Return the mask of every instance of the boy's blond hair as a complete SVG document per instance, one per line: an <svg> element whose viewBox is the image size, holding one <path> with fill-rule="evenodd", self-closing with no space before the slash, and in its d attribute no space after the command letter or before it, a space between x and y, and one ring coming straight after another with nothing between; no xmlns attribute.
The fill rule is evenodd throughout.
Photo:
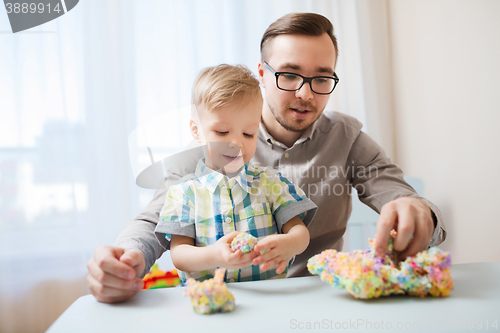
<svg viewBox="0 0 500 333"><path fill-rule="evenodd" d="M211 111L233 102L243 102L258 99L262 104L262 95L260 90L259 81L247 67L243 65L234 65L222 64L217 66L205 68L198 74L194 82L192 93L192 102L198 109L201 105L207 110Z"/></svg>

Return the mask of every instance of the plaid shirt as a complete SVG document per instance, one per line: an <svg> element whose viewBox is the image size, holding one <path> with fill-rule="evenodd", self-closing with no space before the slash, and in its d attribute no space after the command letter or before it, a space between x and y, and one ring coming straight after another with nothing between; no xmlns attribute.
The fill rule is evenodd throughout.
<svg viewBox="0 0 500 333"><path fill-rule="evenodd" d="M267 168L259 168L247 163L238 175L230 179L226 176L206 166L202 158L197 165L195 173L184 177L168 191L155 233L161 244L173 234L194 238L196 246L212 245L223 236L234 231L247 232L260 239L269 235L280 234L284 224L297 215L308 225L315 213L317 208L315 204L307 198L302 190L291 183L277 171ZM285 277L292 259L284 273L277 275L274 269L261 272L258 266L249 266L242 269L226 270L225 282L251 281ZM185 281L189 276L201 281L213 277L215 268L199 272L180 272L180 277Z"/></svg>

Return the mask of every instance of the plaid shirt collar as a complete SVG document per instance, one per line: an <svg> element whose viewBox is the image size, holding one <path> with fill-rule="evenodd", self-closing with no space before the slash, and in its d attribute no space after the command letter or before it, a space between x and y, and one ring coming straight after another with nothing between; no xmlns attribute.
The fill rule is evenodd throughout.
<svg viewBox="0 0 500 333"><path fill-rule="evenodd" d="M198 161L198 163L195 171L195 175L202 185L204 185L213 195L217 188L228 184L231 189L237 184L246 192L250 195L256 168L247 162L241 170L238 175L230 179L230 178L225 175L206 166L204 157Z"/></svg>

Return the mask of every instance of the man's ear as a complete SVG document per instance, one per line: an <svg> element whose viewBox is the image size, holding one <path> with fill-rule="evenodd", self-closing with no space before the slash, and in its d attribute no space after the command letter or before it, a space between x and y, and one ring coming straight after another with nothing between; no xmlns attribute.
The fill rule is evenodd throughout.
<svg viewBox="0 0 500 333"><path fill-rule="evenodd" d="M191 119L189 124L190 126L191 133L194 139L199 143L201 143L201 135L199 127L193 119Z"/></svg>
<svg viewBox="0 0 500 333"><path fill-rule="evenodd" d="M262 61L258 63L258 71L259 81L262 87L265 88L265 83L263 78L265 67Z"/></svg>

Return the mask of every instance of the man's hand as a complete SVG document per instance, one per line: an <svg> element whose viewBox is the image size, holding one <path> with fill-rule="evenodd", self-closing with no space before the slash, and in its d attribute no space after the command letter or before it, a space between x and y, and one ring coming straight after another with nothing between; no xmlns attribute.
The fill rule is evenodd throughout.
<svg viewBox="0 0 500 333"><path fill-rule="evenodd" d="M136 295L143 288L143 282L139 277L142 273L145 267L145 261L143 255L139 250L127 249L109 246L101 246L95 250L94 257L90 259L87 265L89 272L87 278L87 282L90 290L97 300L101 302L110 303L125 301Z"/></svg>
<svg viewBox="0 0 500 333"><path fill-rule="evenodd" d="M402 197L385 204L382 208L381 213L377 223L375 243L375 248L377 256L383 256L386 252L388 247L390 236L390 232L393 228L397 230L397 234L394 240L394 249L398 251L402 251L399 256L399 260L403 260L407 257L416 255L419 252L428 248L434 229L434 224L431 211L427 204L417 198L409 197Z"/></svg>

